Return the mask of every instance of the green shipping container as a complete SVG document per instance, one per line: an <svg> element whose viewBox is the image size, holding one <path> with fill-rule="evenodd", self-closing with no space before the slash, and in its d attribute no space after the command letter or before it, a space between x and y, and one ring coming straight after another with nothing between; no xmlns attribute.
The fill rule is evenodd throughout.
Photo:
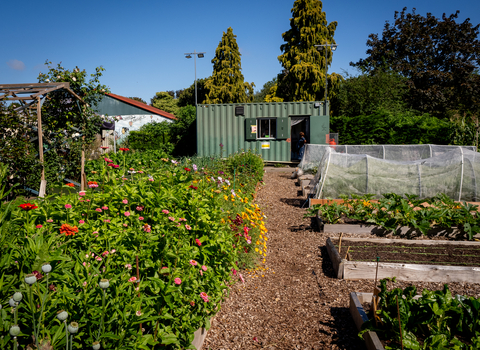
<svg viewBox="0 0 480 350"><path fill-rule="evenodd" d="M329 109L323 102L284 102L280 103L259 103L198 105L197 114L197 156L221 156L221 144L223 148L223 157L240 151L255 150L260 153L265 161L280 162L288 162L296 160L298 156L296 148L300 132L304 132L308 143L317 144L326 144L326 138L329 131Z"/></svg>

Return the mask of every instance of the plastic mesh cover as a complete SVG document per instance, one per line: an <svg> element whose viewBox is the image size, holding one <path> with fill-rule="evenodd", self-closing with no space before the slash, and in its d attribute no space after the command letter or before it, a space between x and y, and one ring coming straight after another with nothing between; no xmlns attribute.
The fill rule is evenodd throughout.
<svg viewBox="0 0 480 350"><path fill-rule="evenodd" d="M480 176L480 158L474 147L442 146L427 145L426 149L423 144L408 150L402 146L385 146L381 156L378 155L378 148L364 149L378 156L376 157L366 154L351 154L349 148L355 146L347 146L349 153L343 152L338 148L324 147L323 157L317 164L318 170L314 179L312 191L316 198L338 198L342 195L361 195L369 193L379 198L385 193L414 194L422 198L431 197L443 192L453 200L470 201L477 201L477 176ZM417 160L392 160L387 157L407 158L417 157ZM431 154L431 157L421 158Z"/></svg>

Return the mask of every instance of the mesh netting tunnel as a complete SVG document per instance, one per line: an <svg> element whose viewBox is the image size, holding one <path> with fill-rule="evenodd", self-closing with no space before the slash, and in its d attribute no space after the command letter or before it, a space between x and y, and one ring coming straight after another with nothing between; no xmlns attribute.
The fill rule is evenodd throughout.
<svg viewBox="0 0 480 350"><path fill-rule="evenodd" d="M421 198L432 197L442 192L454 200L465 201L477 201L478 183L477 178L480 174L480 158L474 146L409 145L370 145L348 146L308 145L300 165L304 171L318 167L315 177L311 184L311 194L316 198L338 198L342 195L356 195L373 194L380 199L384 193L413 194Z"/></svg>

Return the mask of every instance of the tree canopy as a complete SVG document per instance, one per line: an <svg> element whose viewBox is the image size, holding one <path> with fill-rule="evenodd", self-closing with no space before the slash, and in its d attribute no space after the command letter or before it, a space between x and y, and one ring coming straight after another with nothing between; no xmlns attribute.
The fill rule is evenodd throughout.
<svg viewBox="0 0 480 350"><path fill-rule="evenodd" d="M324 99L326 76L326 67L332 63L333 53L329 47L320 51L314 45L329 44L335 44L334 35L337 25L336 21L327 24L326 13L322 11L322 2L318 0L295 0L292 10L292 17L290 21L290 29L281 35L285 42L280 48L283 53L278 58L284 69L278 76L278 87L272 96L282 98L286 101L311 101ZM333 96L335 89L342 78L339 74L332 73L329 78L329 96Z"/></svg>
<svg viewBox="0 0 480 350"><path fill-rule="evenodd" d="M216 50L215 56L212 60L213 66L213 71L212 75L205 84L205 87L208 91L205 102L209 104L232 103L244 103L253 101L254 91L253 92L254 83L244 82L244 77L241 71L241 56L236 38L231 27L229 27L226 34L224 31L222 38Z"/></svg>
<svg viewBox="0 0 480 350"><path fill-rule="evenodd" d="M172 114L176 115L178 111L178 104L177 106L178 101L172 97L171 93L167 92L163 91L165 92L157 92L153 98L151 100L151 106Z"/></svg>
<svg viewBox="0 0 480 350"><path fill-rule="evenodd" d="M367 43L369 57L350 64L370 73L380 70L391 69L408 78L409 93L408 100L412 107L420 111L431 113L435 115L447 115L449 111L478 109L478 89L480 85L480 80L475 71L480 65L480 56L479 25L473 26L468 18L460 24L456 22L459 11L449 16L443 15L441 19L434 17L431 13L427 13L426 17L416 14L414 9L408 14L405 7L402 12L395 12L393 25L386 21L381 39L377 34L370 34Z"/></svg>
<svg viewBox="0 0 480 350"><path fill-rule="evenodd" d="M183 90L179 97L177 95L178 101L178 107L184 107L188 105L195 106L195 82L191 86ZM205 102L208 91L205 86L206 83L209 78L203 78L201 79L197 79L197 102L200 104Z"/></svg>

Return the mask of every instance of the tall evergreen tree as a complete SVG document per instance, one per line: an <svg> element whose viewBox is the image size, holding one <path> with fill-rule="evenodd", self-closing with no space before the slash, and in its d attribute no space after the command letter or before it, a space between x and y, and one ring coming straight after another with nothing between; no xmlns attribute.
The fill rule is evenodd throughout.
<svg viewBox="0 0 480 350"><path fill-rule="evenodd" d="M213 66L213 75L205 82L205 87L208 92L205 103L210 104L233 103L239 103L252 102L254 97L254 90L253 92L254 83L244 82L244 77L241 71L241 55L231 26L226 33L224 32L221 40L216 50L215 56L212 60Z"/></svg>
<svg viewBox="0 0 480 350"><path fill-rule="evenodd" d="M330 44L335 44L334 35L337 25L336 21L327 24L326 15L322 10L322 2L318 0L295 0L292 10L292 17L290 21L290 29L281 35L285 42L280 48L283 53L278 58L284 69L282 73L278 75L278 87L276 91L276 96L282 98L286 101L306 101L323 100L325 92L326 66L331 64L333 55L330 46L327 55L325 49L319 50L313 45ZM334 95L342 77L333 72L328 78L329 82L328 93L330 97Z"/></svg>

